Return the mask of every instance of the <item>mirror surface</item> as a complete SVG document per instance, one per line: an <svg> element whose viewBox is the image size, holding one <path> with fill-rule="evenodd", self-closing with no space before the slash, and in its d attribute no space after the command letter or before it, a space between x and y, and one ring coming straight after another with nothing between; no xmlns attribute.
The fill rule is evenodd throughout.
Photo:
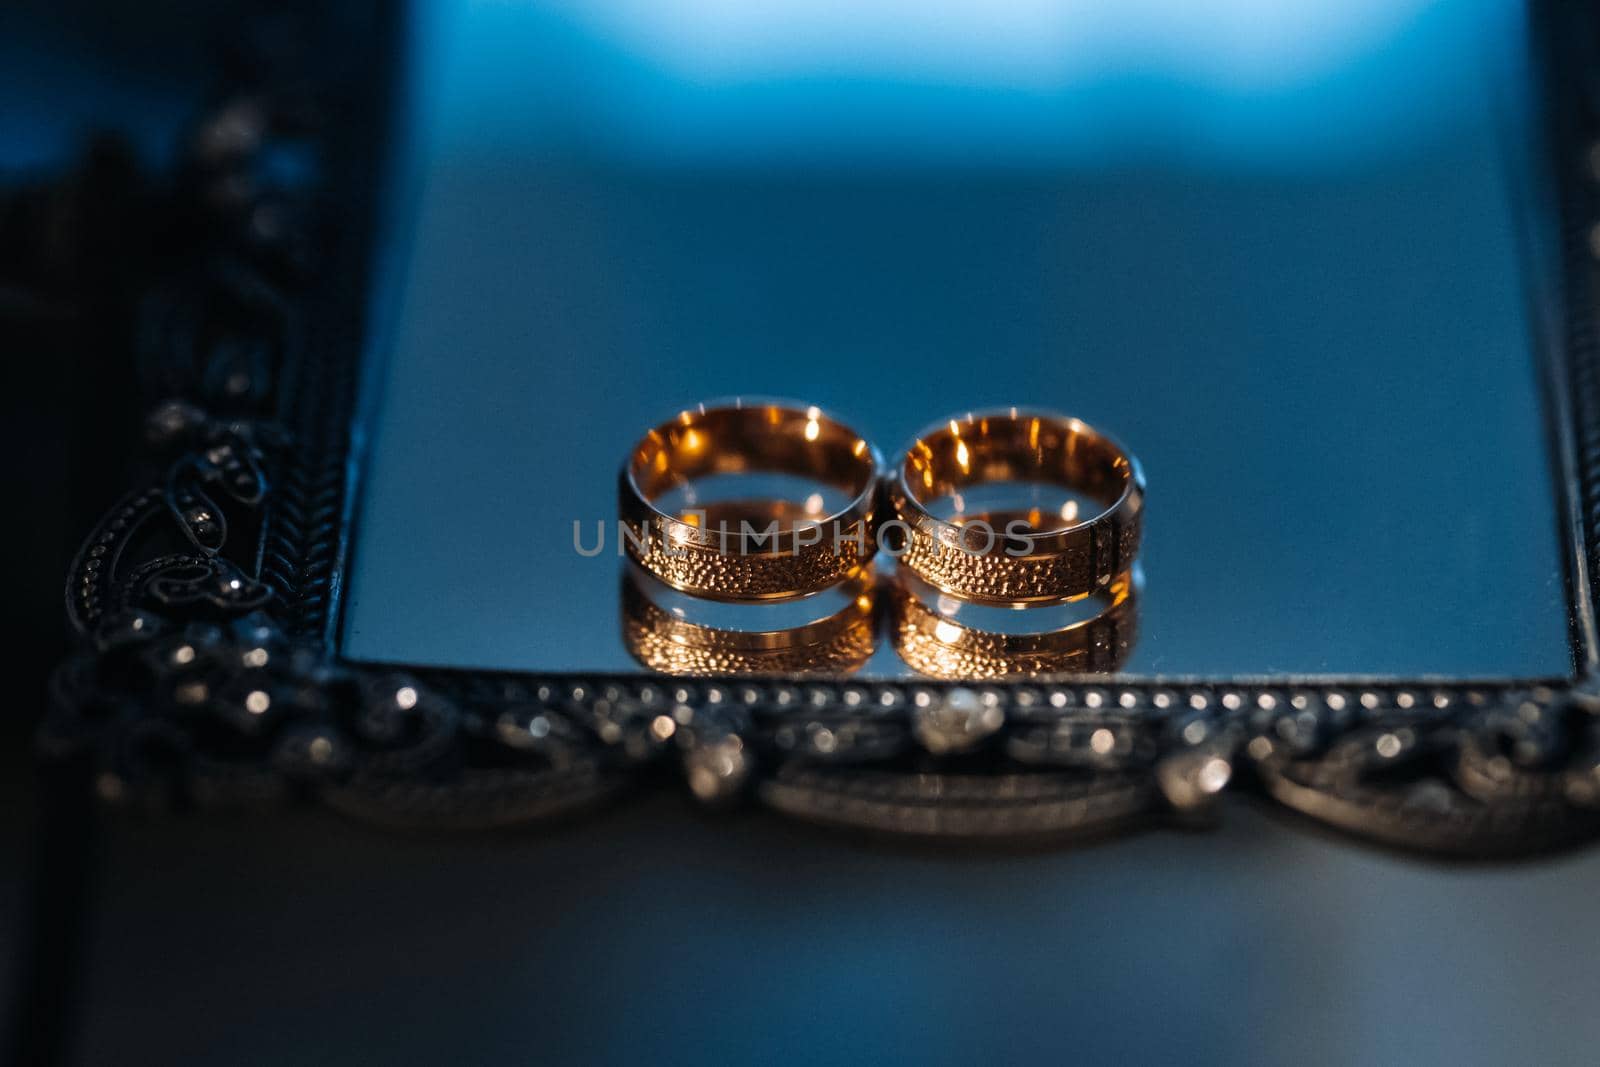
<svg viewBox="0 0 1600 1067"><path fill-rule="evenodd" d="M670 5L546 2L423 4L412 132L417 186L398 229L347 603L344 652L355 659L545 671L638 670L624 639L624 564L616 552L617 472L640 435L688 404L733 395L787 396L826 408L893 456L932 419L1011 403L1061 410L1114 434L1140 458L1148 480L1137 631L1119 665L1136 674L1344 673L1477 676L1566 674L1570 667L1561 542L1541 401L1519 174L1531 157L1520 91L1525 34L1517 4L1484 0L1278 4L1233 0L1200 11L1182 3L744 4L702 0ZM879 637L861 676L914 674Z"/></svg>

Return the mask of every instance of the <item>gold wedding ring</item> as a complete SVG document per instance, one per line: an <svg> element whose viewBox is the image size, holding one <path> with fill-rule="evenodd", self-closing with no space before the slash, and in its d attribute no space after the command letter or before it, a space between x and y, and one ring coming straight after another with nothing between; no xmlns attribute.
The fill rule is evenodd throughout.
<svg viewBox="0 0 1600 1067"><path fill-rule="evenodd" d="M890 589L889 640L905 664L931 678L959 680L1004 680L1074 674L1115 672L1125 663L1137 639L1138 603L1144 579L1136 566L1093 594L1100 610L1090 617L1040 631L1014 632L980 628L962 619L974 606L990 612L1004 610L969 604L965 610L911 574L901 571ZM1044 607L1021 613L1021 617L1067 609Z"/></svg>
<svg viewBox="0 0 1600 1067"><path fill-rule="evenodd" d="M895 518L905 525L905 543L898 563L941 591L977 603L1015 605L1069 601L1111 589L1138 553L1145 483L1137 461L1110 438L1075 418L1014 408L965 415L932 426L917 437L888 481L888 494ZM942 519L929 509L937 500L960 497L977 486L1002 482L1049 483L1085 496L1104 510L1080 520L1072 509L1042 513L1037 509L1003 509Z"/></svg>
<svg viewBox="0 0 1600 1067"><path fill-rule="evenodd" d="M858 433L812 406L769 400L735 400L686 410L648 432L633 448L620 474L619 511L627 533L627 552L639 565L677 591L723 601L774 601L808 596L855 575L877 548L875 507L881 462L873 446ZM847 501L833 512L823 507L820 492L798 500L725 501L697 509L658 507L662 498L715 475L769 474L799 478L841 492Z"/></svg>

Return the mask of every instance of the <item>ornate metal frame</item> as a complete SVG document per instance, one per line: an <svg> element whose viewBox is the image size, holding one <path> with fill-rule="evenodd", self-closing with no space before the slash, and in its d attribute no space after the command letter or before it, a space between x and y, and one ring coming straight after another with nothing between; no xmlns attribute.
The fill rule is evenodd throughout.
<svg viewBox="0 0 1600 1067"><path fill-rule="evenodd" d="M106 802L202 804L308 798L377 822L433 826L507 825L564 816L630 788L660 783L659 767L677 765L694 796L713 804L749 796L788 814L848 827L951 838L1085 833L1207 813L1225 792L1260 794L1318 821L1384 845L1478 858L1529 853L1583 841L1600 830L1600 690L1593 622L1600 584L1600 353L1595 334L1597 181L1597 89L1575 76L1597 36L1591 24L1549 34L1560 213L1559 334L1550 344L1548 408L1568 537L1576 677L1478 682L1344 678L1201 680L1109 678L982 686L797 681L683 681L651 676L540 676L368 665L341 658L335 637L362 455L364 321L376 212L351 210L378 182L380 163L385 90L346 85L307 95L304 73L265 63L198 127L171 208L194 241L147 289L142 379L161 400L147 417L151 474L90 533L69 575L67 614L83 649L59 670L41 751L91 757L97 794ZM287 150L312 160L315 179L284 180L272 159Z"/></svg>

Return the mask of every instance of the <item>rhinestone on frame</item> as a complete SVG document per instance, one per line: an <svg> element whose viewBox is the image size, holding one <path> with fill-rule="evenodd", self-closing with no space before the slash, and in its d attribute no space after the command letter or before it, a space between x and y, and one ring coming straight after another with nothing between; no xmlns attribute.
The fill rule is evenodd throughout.
<svg viewBox="0 0 1600 1067"><path fill-rule="evenodd" d="M942 694L942 698L915 706L912 713L912 727L919 741L932 754L946 754L968 751L999 730L1004 722L1004 711L998 701L985 701L971 689L956 687Z"/></svg>
<svg viewBox="0 0 1600 1067"><path fill-rule="evenodd" d="M731 734L698 744L686 752L683 758L685 775L691 792L702 802L715 804L730 800L742 789L750 773L751 760L742 739L737 734Z"/></svg>

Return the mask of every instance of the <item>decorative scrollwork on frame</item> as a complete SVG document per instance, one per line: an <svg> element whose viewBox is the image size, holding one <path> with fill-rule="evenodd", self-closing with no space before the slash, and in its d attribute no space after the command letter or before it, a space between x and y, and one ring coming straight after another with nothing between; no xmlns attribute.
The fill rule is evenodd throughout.
<svg viewBox="0 0 1600 1067"><path fill-rule="evenodd" d="M1434 718L1392 713L1370 718L1307 748L1275 730L1257 734L1249 748L1267 791L1280 802L1332 825L1393 845L1462 856L1515 855L1559 847L1590 838L1600 827L1600 723L1594 700L1541 687L1525 692L1501 692L1492 704L1473 692L1463 713Z"/></svg>
<svg viewBox="0 0 1600 1067"><path fill-rule="evenodd" d="M42 733L46 751L96 750L98 793L107 800L191 804L258 803L309 794L352 814L394 823L490 825L547 816L586 805L620 787L624 779L580 740L579 731L559 709L509 705L492 719L463 715L452 702L406 675L351 670L337 666L316 651L290 641L266 614L251 613L226 624L176 624L152 612L132 612L107 619L96 632L96 656L74 662L58 675L56 708Z"/></svg>

